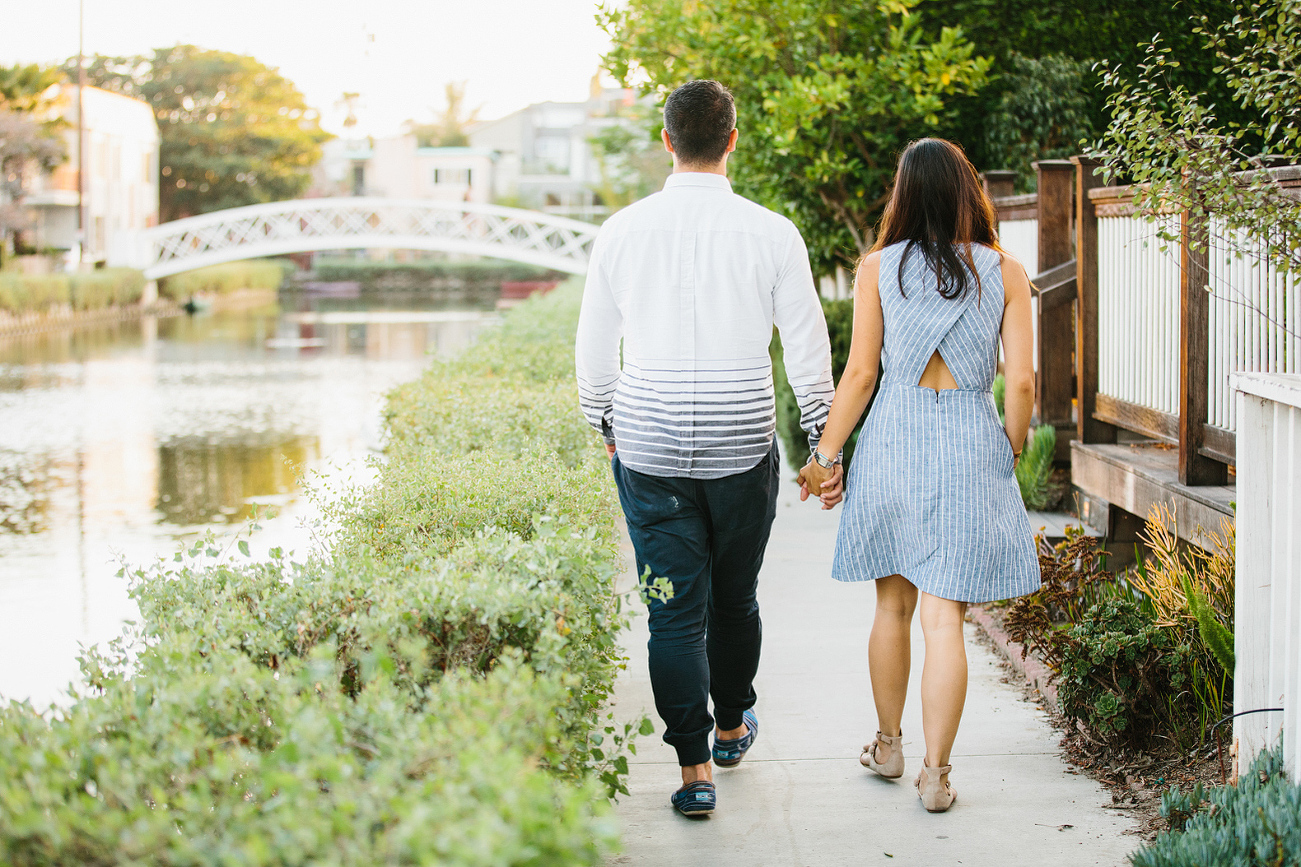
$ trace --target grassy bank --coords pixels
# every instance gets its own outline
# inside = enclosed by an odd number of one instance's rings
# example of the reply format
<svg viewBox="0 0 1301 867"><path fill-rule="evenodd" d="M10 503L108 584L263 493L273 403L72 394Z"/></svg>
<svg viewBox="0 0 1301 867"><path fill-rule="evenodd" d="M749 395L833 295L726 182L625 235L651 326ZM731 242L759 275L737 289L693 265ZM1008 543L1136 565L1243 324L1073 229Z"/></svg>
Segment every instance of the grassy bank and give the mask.
<svg viewBox="0 0 1301 867"><path fill-rule="evenodd" d="M603 709L619 664L615 500L602 450L577 413L571 359L579 287L572 285L518 307L498 329L457 361L439 364L391 396L386 416L392 439L376 484L341 497L332 508L335 527L323 552L300 563L278 555L253 563L238 544L225 551L204 543L132 578L142 624L117 646L83 658L86 683L69 709L41 716L24 704L0 705L0 862L7 864L337 864L598 865L616 840L606 800L626 774L625 728L615 729Z"/></svg>

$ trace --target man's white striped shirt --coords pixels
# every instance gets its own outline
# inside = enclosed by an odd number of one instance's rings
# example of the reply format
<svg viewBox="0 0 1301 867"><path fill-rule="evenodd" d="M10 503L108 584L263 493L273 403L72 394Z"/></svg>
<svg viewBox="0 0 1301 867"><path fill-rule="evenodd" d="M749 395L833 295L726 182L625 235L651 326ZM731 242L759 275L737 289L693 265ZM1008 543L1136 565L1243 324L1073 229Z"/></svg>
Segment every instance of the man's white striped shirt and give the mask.
<svg viewBox="0 0 1301 867"><path fill-rule="evenodd" d="M771 449L775 428L773 381L768 348L775 324L781 336L786 367L812 447L820 436L833 394L830 348L804 242L792 222L733 193L725 176L705 173L675 173L661 191L618 212L602 226L591 255L577 337L576 362L580 401L587 419L614 443L625 467L650 475L710 479L752 469Z"/></svg>

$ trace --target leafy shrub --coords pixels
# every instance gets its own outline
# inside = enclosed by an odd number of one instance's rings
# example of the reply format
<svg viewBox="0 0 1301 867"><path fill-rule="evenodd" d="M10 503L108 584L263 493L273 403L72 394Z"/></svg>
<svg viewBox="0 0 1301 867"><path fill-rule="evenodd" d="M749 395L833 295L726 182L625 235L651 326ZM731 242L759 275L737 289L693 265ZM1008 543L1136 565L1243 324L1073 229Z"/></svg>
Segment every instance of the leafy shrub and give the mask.
<svg viewBox="0 0 1301 867"><path fill-rule="evenodd" d="M1022 454L1014 470L1023 502L1028 510L1041 510L1056 506L1057 499L1051 485L1051 481L1056 449L1056 429L1049 424L1030 428L1023 446ZM1000 421L1005 420L1005 408L1006 381L1003 374L997 374L992 385L992 392Z"/></svg>
<svg viewBox="0 0 1301 867"><path fill-rule="evenodd" d="M137 303L142 296L145 281L142 271L126 268L108 268L89 272L68 274L30 275L0 273L0 309L16 315L33 312L43 312L62 305L67 305L78 311L96 310Z"/></svg>
<svg viewBox="0 0 1301 867"><path fill-rule="evenodd" d="M1221 711L1218 692L1209 692L1204 656L1190 643L1187 632L1161 623L1151 605L1122 578L1105 569L1106 554L1096 541L1075 530L1053 549L1040 544L1041 590L1018 599L1011 607L1004 622L1011 637L1039 655L1054 672L1062 714L1090 728L1099 738L1143 745L1158 735L1188 746L1207 736L1210 724Z"/></svg>
<svg viewBox="0 0 1301 867"><path fill-rule="evenodd" d="M1281 748L1261 753L1237 783L1206 792L1200 785L1190 792L1171 791L1163 795L1161 813L1173 826L1130 857L1134 867L1299 867L1301 863L1301 787L1286 777Z"/></svg>
<svg viewBox="0 0 1301 867"><path fill-rule="evenodd" d="M32 312L41 312L69 302L70 282L66 275L26 275L5 272L0 274L0 309L16 315Z"/></svg>
<svg viewBox="0 0 1301 867"><path fill-rule="evenodd" d="M609 466L590 461L571 469L541 450L512 457L494 451L453 455L403 445L391 450L391 461L378 482L356 500L345 503L341 517L344 545L364 545L386 555L412 548L433 551L450 550L487 527L498 527L526 539L534 537L540 515L559 515L594 523L607 540L617 513L617 503L608 485Z"/></svg>
<svg viewBox="0 0 1301 867"><path fill-rule="evenodd" d="M93 310L135 303L141 299L145 283L144 274L136 269L124 268L107 268L98 270L70 275L70 301L75 310Z"/></svg>
<svg viewBox="0 0 1301 867"><path fill-rule="evenodd" d="M397 442L450 455L489 451L515 457L527 452L547 453L570 468L592 454L600 438L580 414L574 412L576 390L572 381L562 380L544 384L529 383L517 376L501 377L459 376L440 364L415 381L399 387L390 394L386 409L387 427Z"/></svg>
<svg viewBox="0 0 1301 867"><path fill-rule="evenodd" d="M1181 731L1185 726L1187 703L1185 695L1192 649L1149 620L1135 601L1115 598L1088 608L1080 622L1058 633L1055 639L1061 646L1057 653L1061 660L1057 681L1058 696L1063 715L1081 721L1103 737L1114 735L1142 744L1158 731Z"/></svg>
<svg viewBox="0 0 1301 867"><path fill-rule="evenodd" d="M529 389L548 407L567 386L577 416L571 366L550 348L571 341L577 310L577 287L523 305L497 331L455 363L405 389L390 406L391 448L374 487L352 492L333 507L337 526L324 553L293 563L274 550L268 562L234 561L204 542L166 563L132 573L143 623L104 653L92 650L82 656L86 684L71 707L44 718L20 703L0 707L0 864L31 865L151 863L160 865L383 864L528 865L599 864L616 841L604 796L623 790L633 729L649 734L649 724L616 726L604 708L621 662L615 640L622 621L613 585L619 564L610 476L597 441L589 438L590 455L543 440L565 424L557 413L520 446L508 435L530 408ZM462 391L488 396L477 377L493 376L510 389L491 417L506 429L468 454L469 436L486 417L446 409L437 398ZM439 432L444 423L464 436Z"/></svg>
<svg viewBox="0 0 1301 867"><path fill-rule="evenodd" d="M163 278L159 284L159 292L161 296L180 301L202 294L219 295L246 289L277 290L296 267L291 261L278 259L258 259L232 262L209 266Z"/></svg>
<svg viewBox="0 0 1301 867"><path fill-rule="evenodd" d="M1056 428L1050 425L1041 425L1030 430L1014 472L1024 504L1028 510L1040 510L1048 508L1055 500L1050 484L1056 449Z"/></svg>

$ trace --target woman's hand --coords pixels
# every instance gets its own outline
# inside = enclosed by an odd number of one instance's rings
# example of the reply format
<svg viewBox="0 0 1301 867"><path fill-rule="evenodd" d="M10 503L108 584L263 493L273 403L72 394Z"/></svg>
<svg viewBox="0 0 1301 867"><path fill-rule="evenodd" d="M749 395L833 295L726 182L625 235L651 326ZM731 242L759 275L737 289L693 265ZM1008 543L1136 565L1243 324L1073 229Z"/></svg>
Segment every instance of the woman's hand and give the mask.
<svg viewBox="0 0 1301 867"><path fill-rule="evenodd" d="M834 464L830 469L824 468L811 459L800 472L798 479L801 488L800 495L801 501L806 501L810 494L816 494L821 501L823 510L834 508L843 498L843 466L839 463Z"/></svg>

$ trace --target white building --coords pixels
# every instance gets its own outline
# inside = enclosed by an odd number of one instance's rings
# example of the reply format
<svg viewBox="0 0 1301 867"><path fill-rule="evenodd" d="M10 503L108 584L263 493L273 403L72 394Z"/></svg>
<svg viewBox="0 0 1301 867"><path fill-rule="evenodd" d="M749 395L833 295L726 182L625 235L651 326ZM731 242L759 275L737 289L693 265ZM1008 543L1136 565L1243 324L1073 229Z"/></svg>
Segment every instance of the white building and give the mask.
<svg viewBox="0 0 1301 867"><path fill-rule="evenodd" d="M520 206L583 219L599 219L609 212L594 191L601 181L599 164L593 155L589 139L604 128L629 122L623 110L635 103L635 92L627 89L601 88L595 85L587 101L570 103L548 102L531 105L500 119L477 124L468 132L472 145L494 151L498 154L493 187L494 200L511 202Z"/></svg>
<svg viewBox="0 0 1301 867"><path fill-rule="evenodd" d="M159 202L159 133L152 109L143 101L87 86L83 91L85 166L84 204L85 224L82 260L103 262L109 265L130 264L134 261L134 232L158 224ZM53 171L37 178L23 200L34 216L33 244L37 249L78 250L77 215L78 197L77 86L64 84L56 106L68 125L65 134L67 161Z"/></svg>
<svg viewBox="0 0 1301 867"><path fill-rule="evenodd" d="M471 147L420 147L414 134L393 137L369 140L336 139L326 143L322 160L314 170L314 180L308 196L377 196L389 198L488 203L492 198L495 155L490 149Z"/></svg>
<svg viewBox="0 0 1301 867"><path fill-rule="evenodd" d="M627 110L636 99L634 90L593 87L592 97L581 103L548 102L531 105L498 120L479 123L469 129L470 147L419 148L415 134L375 139L335 139L325 144L323 159L316 167L309 196L371 196L499 203L596 221L609 213L595 190L602 184L601 169L588 140L607 127L631 123Z"/></svg>

